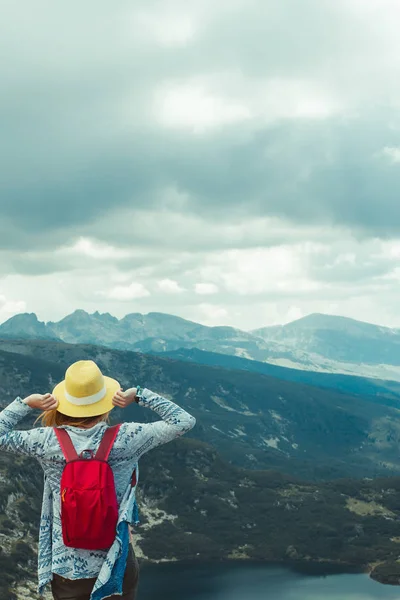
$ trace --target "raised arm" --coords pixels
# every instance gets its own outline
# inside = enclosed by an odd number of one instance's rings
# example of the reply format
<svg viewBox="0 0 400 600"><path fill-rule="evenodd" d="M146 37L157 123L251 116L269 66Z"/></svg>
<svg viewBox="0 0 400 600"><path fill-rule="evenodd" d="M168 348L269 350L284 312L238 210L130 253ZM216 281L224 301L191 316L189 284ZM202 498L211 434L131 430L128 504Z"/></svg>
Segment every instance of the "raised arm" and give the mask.
<svg viewBox="0 0 400 600"><path fill-rule="evenodd" d="M124 393L117 393L115 404L118 406L123 407L132 402L124 403L123 398L129 398L129 392L134 395L134 399L140 406L151 409L161 417L162 421L147 424L139 423L125 423L122 427L123 438L127 453L131 453L132 458L138 459L146 452L158 446L173 440L191 430L195 425L196 419L186 411L173 402L147 389L141 390L136 397L136 387Z"/></svg>
<svg viewBox="0 0 400 600"><path fill-rule="evenodd" d="M48 410L54 407L54 398L49 394L43 395L35 394L23 400L18 397L0 413L0 450L4 450L33 457L40 458L44 456L44 451L46 438L51 432L51 428L37 428L25 431L15 431L14 429L21 420L32 412L33 408L39 408L42 410Z"/></svg>

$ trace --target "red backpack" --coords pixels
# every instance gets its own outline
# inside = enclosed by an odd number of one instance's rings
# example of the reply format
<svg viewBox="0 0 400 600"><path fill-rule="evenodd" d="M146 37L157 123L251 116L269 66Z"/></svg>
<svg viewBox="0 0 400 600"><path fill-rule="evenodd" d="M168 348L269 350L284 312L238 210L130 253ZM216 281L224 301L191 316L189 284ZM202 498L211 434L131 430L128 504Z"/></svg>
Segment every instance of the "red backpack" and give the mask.
<svg viewBox="0 0 400 600"><path fill-rule="evenodd" d="M53 428L57 437L67 463L63 471L61 481L61 517L63 540L65 546L82 549L93 550L104 550L110 548L115 539L118 516L118 506L113 472L107 461L120 426L107 428L95 455L92 450L85 450L78 456L68 433L65 429Z"/></svg>

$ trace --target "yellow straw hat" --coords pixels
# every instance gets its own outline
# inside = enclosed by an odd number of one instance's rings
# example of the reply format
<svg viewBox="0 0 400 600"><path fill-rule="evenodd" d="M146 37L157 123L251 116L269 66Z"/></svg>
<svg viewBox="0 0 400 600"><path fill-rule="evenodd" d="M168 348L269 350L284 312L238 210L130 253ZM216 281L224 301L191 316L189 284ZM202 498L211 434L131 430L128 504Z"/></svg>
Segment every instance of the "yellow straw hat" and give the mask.
<svg viewBox="0 0 400 600"><path fill-rule="evenodd" d="M111 378L103 376L99 368L94 361L79 361L72 364L66 371L65 380L58 384L53 390L53 394L59 402L57 410L62 414L73 417L88 417L101 415L111 411L114 407L112 403L113 396L121 387L117 381Z"/></svg>

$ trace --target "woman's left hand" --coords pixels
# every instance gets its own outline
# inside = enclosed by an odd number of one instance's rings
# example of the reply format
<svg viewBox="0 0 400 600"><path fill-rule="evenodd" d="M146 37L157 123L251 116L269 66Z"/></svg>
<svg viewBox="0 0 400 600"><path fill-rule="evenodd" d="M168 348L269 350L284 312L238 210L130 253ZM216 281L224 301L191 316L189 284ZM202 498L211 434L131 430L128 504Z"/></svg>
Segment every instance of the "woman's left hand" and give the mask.
<svg viewBox="0 0 400 600"><path fill-rule="evenodd" d="M37 409L44 411L52 410L58 407L58 401L52 394L48 393L43 395L39 394L33 394L27 397L22 401L26 404L32 408Z"/></svg>

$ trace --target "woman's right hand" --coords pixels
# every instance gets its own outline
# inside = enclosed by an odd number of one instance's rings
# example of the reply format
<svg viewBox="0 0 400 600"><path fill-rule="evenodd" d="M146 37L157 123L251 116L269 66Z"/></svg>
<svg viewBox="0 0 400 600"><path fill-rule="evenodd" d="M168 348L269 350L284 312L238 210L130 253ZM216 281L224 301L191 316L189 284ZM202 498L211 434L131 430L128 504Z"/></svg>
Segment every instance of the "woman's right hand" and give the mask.
<svg viewBox="0 0 400 600"><path fill-rule="evenodd" d="M131 388L125 391L121 390L117 391L113 398L113 405L121 408L125 408L136 401L137 388Z"/></svg>
<svg viewBox="0 0 400 600"><path fill-rule="evenodd" d="M52 394L48 393L43 395L41 394L33 394L25 398L23 402L32 408L37 409L44 411L48 411L57 408L58 404L58 401Z"/></svg>

